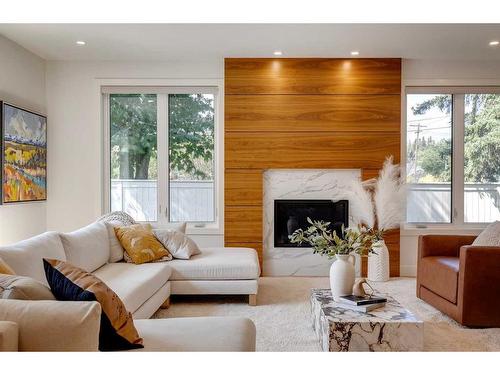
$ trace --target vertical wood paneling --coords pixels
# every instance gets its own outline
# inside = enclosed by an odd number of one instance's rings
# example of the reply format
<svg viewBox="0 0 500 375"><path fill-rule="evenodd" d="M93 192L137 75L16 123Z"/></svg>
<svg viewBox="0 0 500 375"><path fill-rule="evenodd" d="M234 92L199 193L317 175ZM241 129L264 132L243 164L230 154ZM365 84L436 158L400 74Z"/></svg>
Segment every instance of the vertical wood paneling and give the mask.
<svg viewBox="0 0 500 375"><path fill-rule="evenodd" d="M376 177L385 157L392 154L397 162L400 154L400 113L401 59L225 59L225 246L247 246L256 248L262 261L262 172L269 168L360 168L363 172L363 179ZM399 275L399 234L390 234L387 241L391 256L391 276ZM366 273L366 260L362 266Z"/></svg>

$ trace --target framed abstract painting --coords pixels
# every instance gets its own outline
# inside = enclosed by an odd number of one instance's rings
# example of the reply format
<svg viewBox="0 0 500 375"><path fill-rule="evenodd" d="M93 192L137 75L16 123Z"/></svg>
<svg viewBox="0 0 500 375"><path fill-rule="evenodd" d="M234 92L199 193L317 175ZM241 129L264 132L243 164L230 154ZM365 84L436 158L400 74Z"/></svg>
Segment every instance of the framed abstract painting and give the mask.
<svg viewBox="0 0 500 375"><path fill-rule="evenodd" d="M2 203L11 203L47 200L47 117L6 103L1 101L2 129Z"/></svg>

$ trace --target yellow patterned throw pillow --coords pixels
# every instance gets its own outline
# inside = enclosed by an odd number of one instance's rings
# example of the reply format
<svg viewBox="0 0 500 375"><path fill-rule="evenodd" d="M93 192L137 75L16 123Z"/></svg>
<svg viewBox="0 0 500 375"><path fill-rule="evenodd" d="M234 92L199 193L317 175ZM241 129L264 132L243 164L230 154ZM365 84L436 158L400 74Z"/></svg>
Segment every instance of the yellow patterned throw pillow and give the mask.
<svg viewBox="0 0 500 375"><path fill-rule="evenodd" d="M116 236L125 250L127 254L134 264L139 264L163 260L171 260L172 257L168 250L158 241L154 235L150 224L136 224L134 225L114 228Z"/></svg>

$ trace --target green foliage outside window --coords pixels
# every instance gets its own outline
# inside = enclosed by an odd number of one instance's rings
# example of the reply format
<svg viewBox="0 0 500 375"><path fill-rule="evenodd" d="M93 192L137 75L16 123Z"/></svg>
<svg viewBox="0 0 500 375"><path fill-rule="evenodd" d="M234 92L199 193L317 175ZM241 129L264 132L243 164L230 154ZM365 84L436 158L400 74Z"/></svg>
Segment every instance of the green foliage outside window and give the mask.
<svg viewBox="0 0 500 375"><path fill-rule="evenodd" d="M476 183L498 183L500 179L500 94L467 94L465 98L465 106L471 109L465 113L464 166L465 182ZM434 140L430 137L422 137L407 144L408 159L414 159L416 150L418 150L417 168L420 170L416 177L418 181L432 182L433 180L440 181L451 181L451 172L452 168L451 157L451 141L447 139ZM421 115L433 108L437 108L445 113L450 113L452 109L452 100L450 95L438 95L411 108L414 115Z"/></svg>
<svg viewBox="0 0 500 375"><path fill-rule="evenodd" d="M111 179L157 179L157 96L153 94L112 94L110 98L111 148ZM214 125L214 102L213 95L195 94L177 94L169 96L169 126L168 143L171 179L198 180L213 179Z"/></svg>

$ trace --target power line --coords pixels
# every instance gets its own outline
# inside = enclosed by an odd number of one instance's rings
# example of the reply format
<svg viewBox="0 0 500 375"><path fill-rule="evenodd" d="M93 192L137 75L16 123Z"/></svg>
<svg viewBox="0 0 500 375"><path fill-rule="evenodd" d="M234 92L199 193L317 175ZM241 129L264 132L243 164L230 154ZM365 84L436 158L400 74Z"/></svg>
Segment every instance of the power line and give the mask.
<svg viewBox="0 0 500 375"><path fill-rule="evenodd" d="M440 127L426 129L418 130L409 130L406 132L420 132L436 130L443 129L447 129L451 128L451 124L450 126ZM409 125L412 126L419 126L417 125Z"/></svg>
<svg viewBox="0 0 500 375"><path fill-rule="evenodd" d="M438 119L442 119L447 117L451 117L449 115L445 115L443 116L433 117L417 119L409 120L406 121L409 122L416 122L432 120Z"/></svg>

